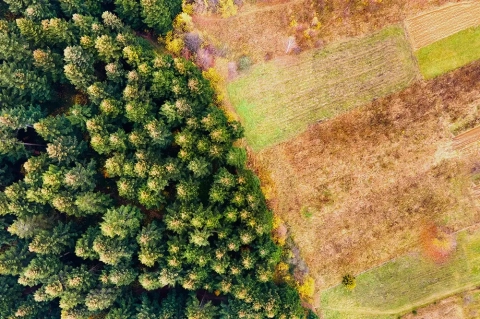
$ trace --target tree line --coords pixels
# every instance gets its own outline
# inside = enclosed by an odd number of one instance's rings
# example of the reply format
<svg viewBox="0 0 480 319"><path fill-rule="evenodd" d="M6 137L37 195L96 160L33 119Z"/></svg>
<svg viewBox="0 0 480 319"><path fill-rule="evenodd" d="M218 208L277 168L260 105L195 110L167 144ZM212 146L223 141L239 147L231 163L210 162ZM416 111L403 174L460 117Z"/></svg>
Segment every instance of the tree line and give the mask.
<svg viewBox="0 0 480 319"><path fill-rule="evenodd" d="M2 0L0 4L0 294L0 318L126 318L150 319L185 318L306 318L297 292L289 286L275 283L272 278L282 251L271 240L272 217L261 192L258 178L245 166L247 152L233 143L244 134L240 123L228 120L216 104L210 84L195 65L181 58L173 58L137 34L146 29L156 34L165 34L183 5L177 0Z"/></svg>

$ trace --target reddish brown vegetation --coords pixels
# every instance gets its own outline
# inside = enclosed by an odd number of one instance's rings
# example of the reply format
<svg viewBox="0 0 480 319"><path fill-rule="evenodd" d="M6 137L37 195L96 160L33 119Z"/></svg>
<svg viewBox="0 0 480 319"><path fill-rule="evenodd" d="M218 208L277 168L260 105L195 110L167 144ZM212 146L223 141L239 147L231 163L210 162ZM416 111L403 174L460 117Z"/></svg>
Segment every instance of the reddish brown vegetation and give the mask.
<svg viewBox="0 0 480 319"><path fill-rule="evenodd" d="M451 255L455 250L456 244L454 235L450 234L445 230L443 230L439 227L433 224L429 224L421 233L421 238L422 248L425 256L431 260L437 263L442 263L448 260Z"/></svg>

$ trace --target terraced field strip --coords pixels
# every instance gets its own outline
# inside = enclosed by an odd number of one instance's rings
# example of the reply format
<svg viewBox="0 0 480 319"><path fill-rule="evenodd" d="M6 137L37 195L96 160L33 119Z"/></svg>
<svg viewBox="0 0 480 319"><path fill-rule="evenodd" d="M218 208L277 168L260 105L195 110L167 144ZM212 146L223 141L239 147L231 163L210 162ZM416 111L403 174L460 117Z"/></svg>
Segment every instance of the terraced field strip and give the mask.
<svg viewBox="0 0 480 319"><path fill-rule="evenodd" d="M354 319L365 318L369 314L375 315L384 314L383 318L389 318L394 315L400 315L415 308L472 288L480 284L480 229L468 230L457 233L457 250L449 261L441 265L425 260L420 256L408 255L387 263L382 266L363 273L357 277L357 286L353 291L349 291L341 285L332 288L323 292L321 299L321 308L325 319L342 318L350 318Z"/></svg>
<svg viewBox="0 0 480 319"><path fill-rule="evenodd" d="M449 4L432 10L426 11L418 15L405 20L405 26L412 44L413 49L417 50L456 33L468 28L480 25L480 1L467 1L463 2Z"/></svg>
<svg viewBox="0 0 480 319"><path fill-rule="evenodd" d="M467 148L472 145L472 144L477 143L480 141L480 126L474 128L456 136L453 140L453 144L452 145L455 150L462 150Z"/></svg>
<svg viewBox="0 0 480 319"><path fill-rule="evenodd" d="M418 74L403 29L397 26L393 26L367 37L330 46L323 50L311 50L296 56L285 57L257 65L249 72L228 85L230 100L244 122L247 140L252 148L257 151L293 137L307 128L310 124L327 119L377 98L406 87Z"/></svg>

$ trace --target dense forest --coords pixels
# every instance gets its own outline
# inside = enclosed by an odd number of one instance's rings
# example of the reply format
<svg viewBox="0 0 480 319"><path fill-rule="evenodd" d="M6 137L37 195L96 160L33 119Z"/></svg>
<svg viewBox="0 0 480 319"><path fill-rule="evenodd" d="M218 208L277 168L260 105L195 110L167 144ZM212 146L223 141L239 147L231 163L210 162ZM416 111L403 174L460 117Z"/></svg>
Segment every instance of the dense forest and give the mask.
<svg viewBox="0 0 480 319"><path fill-rule="evenodd" d="M152 40L170 30L174 17L182 11L181 0L2 0L0 6L0 318L105 318L109 319L226 318L303 318L307 315L294 288L273 280L275 268L281 257L281 249L271 240L272 216L266 205L258 179L246 166L246 151L233 145L243 134L239 122L229 121L216 103L214 90L192 62L168 54Z"/></svg>

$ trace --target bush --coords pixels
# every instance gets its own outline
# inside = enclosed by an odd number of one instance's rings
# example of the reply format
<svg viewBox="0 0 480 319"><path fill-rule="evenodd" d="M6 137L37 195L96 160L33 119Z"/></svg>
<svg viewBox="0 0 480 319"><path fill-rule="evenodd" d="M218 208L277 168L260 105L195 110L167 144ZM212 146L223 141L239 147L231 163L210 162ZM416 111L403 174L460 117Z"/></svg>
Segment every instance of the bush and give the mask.
<svg viewBox="0 0 480 319"><path fill-rule="evenodd" d="M252 64L252 63L251 59L247 56L243 55L245 56L240 57L237 63L238 67L238 68L240 71L247 70Z"/></svg>
<svg viewBox="0 0 480 319"><path fill-rule="evenodd" d="M199 49L202 43L202 39L201 39L199 34L195 32L190 32L186 34L185 33L184 41L185 47L191 52L196 53Z"/></svg>
<svg viewBox="0 0 480 319"><path fill-rule="evenodd" d="M342 284L349 290L353 290L356 286L356 278L352 275L350 274L348 274L344 276L342 280Z"/></svg>

